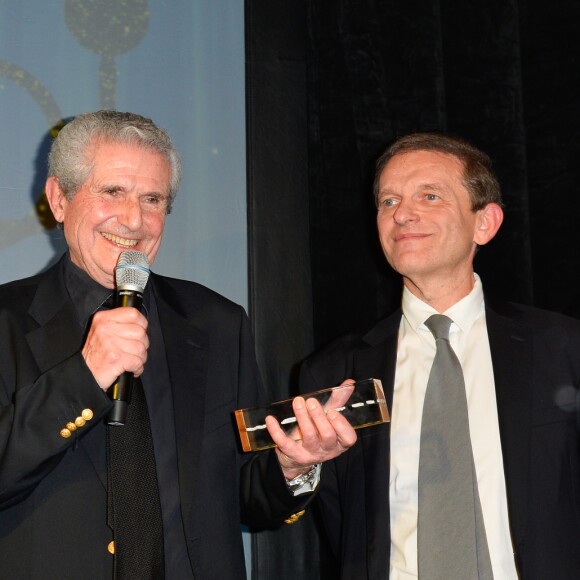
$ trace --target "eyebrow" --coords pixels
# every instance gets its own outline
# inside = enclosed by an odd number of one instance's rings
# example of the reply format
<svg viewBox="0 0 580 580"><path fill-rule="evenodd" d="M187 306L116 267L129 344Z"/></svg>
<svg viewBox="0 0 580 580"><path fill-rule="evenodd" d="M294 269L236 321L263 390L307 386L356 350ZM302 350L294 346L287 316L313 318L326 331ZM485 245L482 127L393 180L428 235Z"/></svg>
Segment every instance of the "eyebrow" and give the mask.
<svg viewBox="0 0 580 580"><path fill-rule="evenodd" d="M131 190L124 185L114 182L110 182L108 183L103 183L97 187L94 188L94 191L99 192L104 192L112 190L122 192L130 192ZM167 192L156 190L150 190L152 191L147 191L137 194L140 196L155 196L167 199L169 199L170 195L169 192Z"/></svg>
<svg viewBox="0 0 580 580"><path fill-rule="evenodd" d="M449 189L440 184L436 183L425 183L419 185L418 190L426 190L439 192L442 191L447 191L445 190Z"/></svg>
<svg viewBox="0 0 580 580"><path fill-rule="evenodd" d="M432 191L436 192L447 191L447 188L440 184L436 183L421 183L416 187L416 191L420 191L425 190ZM399 195L393 191L388 187L383 188L378 191L378 196L388 195Z"/></svg>
<svg viewBox="0 0 580 580"><path fill-rule="evenodd" d="M96 191L106 191L110 190L127 191L127 187L114 183L105 183L107 184L103 184L96 188L95 187Z"/></svg>

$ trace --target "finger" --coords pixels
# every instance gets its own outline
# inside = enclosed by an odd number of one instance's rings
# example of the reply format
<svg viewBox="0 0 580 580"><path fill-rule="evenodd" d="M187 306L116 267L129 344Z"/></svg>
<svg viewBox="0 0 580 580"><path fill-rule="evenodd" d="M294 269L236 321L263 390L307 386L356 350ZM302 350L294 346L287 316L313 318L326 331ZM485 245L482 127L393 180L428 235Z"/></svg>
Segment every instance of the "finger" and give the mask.
<svg viewBox="0 0 580 580"><path fill-rule="evenodd" d="M327 417L333 428L336 434L338 444L345 449L351 447L356 442L357 438L356 432L347 419L340 413L333 410L328 413Z"/></svg>
<svg viewBox="0 0 580 580"><path fill-rule="evenodd" d="M122 334L128 328L140 328L146 332L148 325L147 318L141 313L134 308L128 307L123 307L112 310L97 312L92 318L90 330L94 332L102 332L106 334L112 333L115 334Z"/></svg>
<svg viewBox="0 0 580 580"><path fill-rule="evenodd" d="M277 445L283 444L285 438L287 437L277 420L272 416L270 415L266 417L265 422L268 432L274 443Z"/></svg>
<svg viewBox="0 0 580 580"><path fill-rule="evenodd" d="M137 373L142 374L149 354L142 344L138 343L135 346L135 350L125 350L121 355L121 363L124 368L123 372L131 372L137 375Z"/></svg>
<svg viewBox="0 0 580 580"><path fill-rule="evenodd" d="M316 399L312 398L305 400L301 397L296 397L293 403L293 407L297 421L298 427L302 436L302 445L308 449L313 451L320 447L320 428L327 435L332 430L326 416L324 409Z"/></svg>
<svg viewBox="0 0 580 580"><path fill-rule="evenodd" d="M275 417L271 416L266 416L265 423L268 431L272 439L276 445L291 445L291 442L295 443L302 440L302 436L298 427L294 427L288 432L282 427Z"/></svg>
<svg viewBox="0 0 580 580"><path fill-rule="evenodd" d="M351 378L348 378L342 381L341 386L350 385L355 385L356 383L356 381L355 380Z"/></svg>
<svg viewBox="0 0 580 580"><path fill-rule="evenodd" d="M304 447L311 451L318 449L324 452L336 448L338 437L335 425L344 431L348 425L348 421L342 416L340 412L332 408L327 411L314 399L308 399L306 403L314 429L307 434L303 432L303 443Z"/></svg>
<svg viewBox="0 0 580 580"><path fill-rule="evenodd" d="M288 436L284 431L276 419L272 416L267 416L265 420L267 429L273 441L276 445L279 451L278 455L281 465L286 468L291 468L300 464L301 453L300 443Z"/></svg>
<svg viewBox="0 0 580 580"><path fill-rule="evenodd" d="M343 385L333 388L330 396L328 400L324 405L325 412L333 409L340 410L344 410L343 408L346 404L350 398L353 393L355 388L354 384L343 384Z"/></svg>
<svg viewBox="0 0 580 580"><path fill-rule="evenodd" d="M310 410L307 405L307 403L303 397L297 395L292 402L292 406L296 420L299 435L301 439L307 438L312 436L317 432L313 422L310 414ZM320 406L313 398L309 400ZM309 406L313 406L313 403L311 402Z"/></svg>
<svg viewBox="0 0 580 580"><path fill-rule="evenodd" d="M139 377L144 371L149 343L149 339L146 331L147 321L137 310L129 308L125 308L112 311L96 313L81 352L89 369L100 387L106 390L122 372L130 372ZM118 310L126 310L119 314Z"/></svg>

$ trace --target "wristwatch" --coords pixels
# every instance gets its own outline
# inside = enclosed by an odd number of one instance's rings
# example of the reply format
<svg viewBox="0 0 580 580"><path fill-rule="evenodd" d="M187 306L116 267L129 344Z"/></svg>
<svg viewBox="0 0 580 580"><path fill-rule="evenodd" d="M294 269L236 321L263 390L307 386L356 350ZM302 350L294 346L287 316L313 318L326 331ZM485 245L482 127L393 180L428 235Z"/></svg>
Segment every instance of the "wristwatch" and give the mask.
<svg viewBox="0 0 580 580"><path fill-rule="evenodd" d="M306 472L297 476L291 480L286 482L289 490L293 494L299 491L303 493L306 492L313 491L318 483L319 477L318 477L321 464L315 464Z"/></svg>

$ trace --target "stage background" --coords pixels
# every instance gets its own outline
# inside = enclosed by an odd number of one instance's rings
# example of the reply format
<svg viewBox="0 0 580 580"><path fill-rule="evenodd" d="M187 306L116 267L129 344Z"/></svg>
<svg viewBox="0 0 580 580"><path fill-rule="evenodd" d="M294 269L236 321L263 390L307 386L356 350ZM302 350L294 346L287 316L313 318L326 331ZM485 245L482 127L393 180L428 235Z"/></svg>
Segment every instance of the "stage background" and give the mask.
<svg viewBox="0 0 580 580"><path fill-rule="evenodd" d="M62 232L41 226L37 209L46 175L46 155L50 140L49 129L61 119L101 108L134 111L149 117L171 134L183 158L183 182L172 213L168 218L164 242L154 267L157 272L199 281L242 304L247 304L247 267L244 62L244 9L242 0L124 0L52 0L28 2L0 0L0 186L0 282L41 271L63 252Z"/></svg>
<svg viewBox="0 0 580 580"><path fill-rule="evenodd" d="M391 310L400 298L400 285L381 257L376 237L370 186L375 158L398 135L420 130L440 129L459 133L491 154L506 194L506 220L500 236L478 256L476 266L488 293L580 316L575 280L578 266L580 147L580 4L572 0L404 0L141 0L53 0L30 2L0 0L0 282L41 271L63 251L62 236L51 227L41 197L50 128L62 118L104 107L133 110L152 117L172 134L184 158L184 180L155 270L162 273L196 280L249 307L261 366L272 399L284 397L295 388L295 368L307 354L342 333L368 325ZM255 533L253 545L254 579L337 578L310 511L296 525Z"/></svg>

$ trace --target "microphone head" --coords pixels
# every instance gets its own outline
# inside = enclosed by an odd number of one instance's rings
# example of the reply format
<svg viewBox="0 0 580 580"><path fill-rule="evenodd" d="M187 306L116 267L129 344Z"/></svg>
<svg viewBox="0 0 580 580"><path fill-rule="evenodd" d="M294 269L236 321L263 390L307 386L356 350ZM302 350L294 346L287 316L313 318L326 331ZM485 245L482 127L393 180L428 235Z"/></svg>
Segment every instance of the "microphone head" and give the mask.
<svg viewBox="0 0 580 580"><path fill-rule="evenodd" d="M142 293L144 290L150 274L148 258L144 253L139 251L129 250L121 253L115 270L115 274L117 289L126 290L133 290Z"/></svg>

